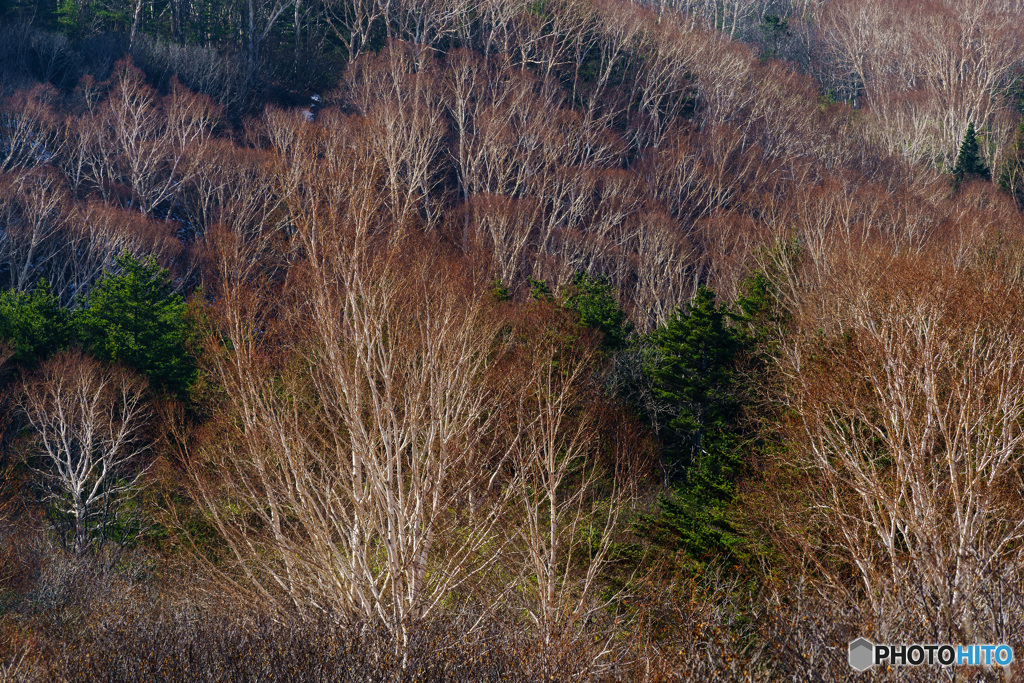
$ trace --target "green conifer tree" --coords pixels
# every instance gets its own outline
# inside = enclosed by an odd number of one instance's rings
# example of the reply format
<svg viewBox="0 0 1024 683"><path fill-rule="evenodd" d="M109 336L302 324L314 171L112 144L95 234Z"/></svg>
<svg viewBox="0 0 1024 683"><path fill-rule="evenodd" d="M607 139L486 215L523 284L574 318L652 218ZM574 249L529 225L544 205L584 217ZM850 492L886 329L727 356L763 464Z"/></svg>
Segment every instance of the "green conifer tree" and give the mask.
<svg viewBox="0 0 1024 683"><path fill-rule="evenodd" d="M966 132L957 157L953 172L954 179L957 184L971 178L988 178L990 174L989 170L981 155L974 124L970 123Z"/></svg>
<svg viewBox="0 0 1024 683"><path fill-rule="evenodd" d="M527 282L530 288L530 297L536 301L545 302L551 302L554 298L551 290L545 281L535 279L531 277L527 277Z"/></svg>
<svg viewBox="0 0 1024 683"><path fill-rule="evenodd" d="M155 384L180 393L187 389L195 373L195 364L186 349L187 334L186 303L181 295L174 292L168 270L160 267L153 256L141 261L126 253L116 259L118 273L108 273L97 283L77 317L79 335L85 347L92 353L103 360L123 362L148 376Z"/></svg>
<svg viewBox="0 0 1024 683"><path fill-rule="evenodd" d="M701 496L720 498L721 478L731 467L728 454L733 441L731 426L738 417L740 406L735 389L735 361L745 342L743 331L729 322L734 316L725 305L716 305L714 290L701 286L692 302L671 316L652 336L661 360L648 371L653 381L655 395L670 406L669 433L665 440L664 450L672 469L686 471L687 489L701 489Z"/></svg>
<svg viewBox="0 0 1024 683"><path fill-rule="evenodd" d="M52 294L47 281L40 281L33 291L20 293L10 290L0 293L0 338L11 344L14 350L14 361L23 364L30 364L61 349L68 344L72 331L70 313L60 305L58 298Z"/></svg>
<svg viewBox="0 0 1024 683"><path fill-rule="evenodd" d="M609 279L603 276L591 276L585 273L577 273L573 278L563 298L563 306L577 314L582 325L599 329L604 335L603 344L610 349L618 349L624 344L632 328L631 324L627 321L623 310L616 300L614 287Z"/></svg>
<svg viewBox="0 0 1024 683"><path fill-rule="evenodd" d="M503 283L500 278L495 277L491 285L490 291L495 300L500 302L503 301L507 301L511 299L511 291Z"/></svg>
<svg viewBox="0 0 1024 683"><path fill-rule="evenodd" d="M767 276L757 272L744 283L743 292L737 301L739 312L715 303L714 291L702 286L692 302L676 313L652 336L659 359L648 370L655 394L669 406L670 421L662 431L663 451L673 478L673 494L659 497L657 513L642 517L634 528L651 542L674 553L681 552L698 566L717 557L741 560L743 553L740 535L729 520L728 507L734 498L736 482L744 467L743 450L748 439L740 422L746 398L738 367L757 354L750 353L766 344L775 315Z"/></svg>

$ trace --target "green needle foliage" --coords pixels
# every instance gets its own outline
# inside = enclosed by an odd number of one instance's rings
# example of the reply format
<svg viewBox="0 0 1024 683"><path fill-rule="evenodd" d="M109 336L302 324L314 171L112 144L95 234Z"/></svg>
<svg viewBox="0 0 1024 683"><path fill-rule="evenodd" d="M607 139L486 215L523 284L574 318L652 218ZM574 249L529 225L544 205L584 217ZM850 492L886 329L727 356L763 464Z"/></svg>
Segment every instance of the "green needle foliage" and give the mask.
<svg viewBox="0 0 1024 683"><path fill-rule="evenodd" d="M663 495L658 497L656 514L643 516L635 526L637 532L653 544L677 556L682 555L681 565L697 570L715 561L727 560L731 563L740 563L744 560L743 541L737 530L729 521L726 506L709 504L693 495L678 491L672 495Z"/></svg>
<svg viewBox="0 0 1024 683"><path fill-rule="evenodd" d="M656 514L642 518L635 527L642 536L673 553L682 552L699 565L718 557L739 561L741 540L728 518L728 507L734 498L736 482L746 465L743 456L747 435L741 421L747 401L745 387L739 368L747 360L757 363L756 348L766 343L772 310L770 288L766 277L759 272L745 282L743 295L737 300L738 312L726 305L716 305L714 291L702 286L690 303L670 317L652 336L659 360L648 369L655 395L667 406L668 419L661 431L663 452L674 489L672 495L660 497Z"/></svg>
<svg viewBox="0 0 1024 683"><path fill-rule="evenodd" d="M604 334L604 345L611 349L617 349L622 347L632 328L631 324L626 321L625 314L615 297L615 290L610 280L603 276L594 277L584 273L578 273L573 277L563 302L565 308L574 312L579 316L580 324L598 329Z"/></svg>
<svg viewBox="0 0 1024 683"><path fill-rule="evenodd" d="M57 297L51 293L47 281L40 281L33 291L19 293L9 289L0 294L0 338L10 343L14 349L14 360L23 365L32 363L59 350L68 344L72 330L70 313L61 306Z"/></svg>
<svg viewBox="0 0 1024 683"><path fill-rule="evenodd" d="M505 301L509 301L511 298L511 290L503 284L500 278L496 277L492 283L490 291L495 300L500 302Z"/></svg>
<svg viewBox="0 0 1024 683"><path fill-rule="evenodd" d="M974 178L985 179L989 177L990 172L981 155L974 124L969 124L959 151L953 171L954 181L959 184L968 179Z"/></svg>
<svg viewBox="0 0 1024 683"><path fill-rule="evenodd" d="M530 288L530 297L534 300L541 302L551 302L554 298L551 290L547 283L541 280L537 280L531 277L527 277L527 282Z"/></svg>
<svg viewBox="0 0 1024 683"><path fill-rule="evenodd" d="M736 394L735 361L747 342L744 333L729 322L736 317L725 305L716 305L714 290L701 286L692 302L672 315L652 337L662 359L648 371L654 383L654 394L670 406L669 435L663 445L670 465L685 469L688 486L705 497L721 498L721 479L733 470L728 456L734 441L732 428L739 416L740 404Z"/></svg>
<svg viewBox="0 0 1024 683"><path fill-rule="evenodd" d="M107 273L95 286L77 320L80 338L87 349L100 359L121 362L148 376L154 384L180 394L187 390L195 374L195 365L187 350L186 302L180 294L174 292L168 270L159 266L153 257L140 261L125 253L116 259L118 273Z"/></svg>

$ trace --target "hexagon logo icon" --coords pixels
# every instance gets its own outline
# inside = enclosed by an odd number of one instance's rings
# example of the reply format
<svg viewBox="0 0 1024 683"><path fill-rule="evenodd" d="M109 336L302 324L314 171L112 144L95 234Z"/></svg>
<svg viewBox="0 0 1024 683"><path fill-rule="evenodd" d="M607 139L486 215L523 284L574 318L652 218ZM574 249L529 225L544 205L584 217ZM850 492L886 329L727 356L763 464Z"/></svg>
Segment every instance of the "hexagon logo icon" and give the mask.
<svg viewBox="0 0 1024 683"><path fill-rule="evenodd" d="M865 638L861 637L849 643L849 665L856 671L861 672L870 668L873 664L874 645Z"/></svg>

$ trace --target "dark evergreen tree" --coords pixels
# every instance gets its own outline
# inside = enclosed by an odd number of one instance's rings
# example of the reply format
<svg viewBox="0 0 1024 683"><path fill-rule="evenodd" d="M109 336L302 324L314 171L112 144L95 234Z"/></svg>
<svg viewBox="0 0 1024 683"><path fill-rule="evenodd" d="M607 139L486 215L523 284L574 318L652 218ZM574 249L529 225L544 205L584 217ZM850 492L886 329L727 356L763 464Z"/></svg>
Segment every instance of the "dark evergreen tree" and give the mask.
<svg viewBox="0 0 1024 683"><path fill-rule="evenodd" d="M765 346L774 317L769 282L763 273L757 273L745 282L743 294L737 299L738 313L725 305L716 305L714 291L702 286L695 297L684 309L676 312L653 336L658 359L648 370L655 394L668 406L668 423L661 428L663 451L674 489L671 495L659 497L657 514L641 518L635 529L653 543L675 553L681 552L698 565L714 558L740 559L741 539L728 518L728 507L734 498L736 482L745 465L743 451L749 440L741 421L747 399L745 386L739 371L741 364L757 365L755 349Z"/></svg>
<svg viewBox="0 0 1024 683"><path fill-rule="evenodd" d="M553 300L553 295L550 288L545 281L535 279L529 276L527 280L530 287L530 295L532 299L542 302L549 302Z"/></svg>
<svg viewBox="0 0 1024 683"><path fill-rule="evenodd" d="M89 296L86 307L77 315L79 335L86 348L100 359L123 362L148 376L155 384L180 393L187 389L195 373L195 365L186 348L188 327L186 321L186 303L181 295L174 292L168 270L161 268L153 257L140 261L126 253L116 259L118 273L107 273L97 284Z"/></svg>
<svg viewBox="0 0 1024 683"><path fill-rule="evenodd" d="M744 333L730 322L735 316L723 305L716 305L714 291L702 285L692 302L671 316L652 336L661 360L649 369L656 396L670 406L664 448L670 468L680 476L684 474L688 490L701 490L700 497L721 498L719 481L732 470L728 455L733 441L732 429L741 408L735 392L735 360L745 344Z"/></svg>
<svg viewBox="0 0 1024 683"><path fill-rule="evenodd" d="M579 317L580 324L598 329L604 334L604 345L611 349L618 349L624 344L632 328L616 299L613 285L607 277L601 276L594 277L584 273L578 273L573 278L563 299L563 307L576 313Z"/></svg>
<svg viewBox="0 0 1024 683"><path fill-rule="evenodd" d="M50 290L47 282L40 281L34 291L20 293L10 290L0 293L0 338L13 346L15 362L29 364L40 358L50 355L67 345L71 337L72 329L69 311L61 306L57 297Z"/></svg>
<svg viewBox="0 0 1024 683"><path fill-rule="evenodd" d="M782 47L791 34L787 20L776 14L766 14L760 27L762 50L761 59L778 58Z"/></svg>
<svg viewBox="0 0 1024 683"><path fill-rule="evenodd" d="M728 518L726 505L709 503L681 490L676 490L672 495L660 495L657 500L657 510L655 514L642 516L633 527L636 532L648 541L675 556L682 566L688 566L698 570L709 563L726 559L732 563L743 561L743 540Z"/></svg>
<svg viewBox="0 0 1024 683"><path fill-rule="evenodd" d="M511 299L511 291L502 283L501 279L496 277L492 282L490 290L492 295L496 301L507 301Z"/></svg>
<svg viewBox="0 0 1024 683"><path fill-rule="evenodd" d="M959 151L953 171L954 179L958 184L970 178L977 178L988 179L990 172L981 155L974 124L970 123Z"/></svg>

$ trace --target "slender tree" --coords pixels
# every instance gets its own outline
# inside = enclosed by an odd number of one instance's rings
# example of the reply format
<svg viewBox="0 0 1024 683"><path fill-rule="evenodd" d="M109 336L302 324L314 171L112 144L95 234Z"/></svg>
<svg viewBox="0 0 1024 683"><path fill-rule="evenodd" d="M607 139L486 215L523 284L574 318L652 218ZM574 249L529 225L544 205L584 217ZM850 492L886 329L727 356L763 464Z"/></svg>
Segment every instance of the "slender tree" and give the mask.
<svg viewBox="0 0 1024 683"><path fill-rule="evenodd" d="M989 178L990 172L981 155L974 124L970 123L968 127L958 153L953 170L954 180L959 183L972 178Z"/></svg>
<svg viewBox="0 0 1024 683"><path fill-rule="evenodd" d="M57 514L57 525L67 532L65 537L75 553L80 556L104 544L117 520L121 501L133 492L145 470L136 465L138 458L150 449L143 432L149 416L149 410L144 400L145 382L127 369L105 365L76 351L54 357L22 385L20 408L32 429L41 462L38 469L45 483L46 495Z"/></svg>

